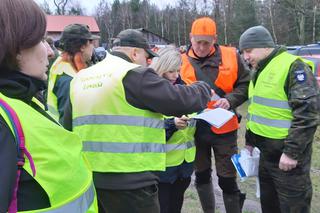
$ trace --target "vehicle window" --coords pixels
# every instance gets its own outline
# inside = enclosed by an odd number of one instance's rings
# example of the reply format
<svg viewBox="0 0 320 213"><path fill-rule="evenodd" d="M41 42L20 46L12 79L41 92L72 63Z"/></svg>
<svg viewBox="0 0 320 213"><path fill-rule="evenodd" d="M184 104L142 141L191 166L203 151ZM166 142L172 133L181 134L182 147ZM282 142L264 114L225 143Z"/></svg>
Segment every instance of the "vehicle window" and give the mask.
<svg viewBox="0 0 320 213"><path fill-rule="evenodd" d="M320 55L320 48L302 48L298 51L298 55Z"/></svg>
<svg viewBox="0 0 320 213"><path fill-rule="evenodd" d="M295 49L287 49L287 52L294 55L298 53L296 52L299 50Z"/></svg>
<svg viewBox="0 0 320 213"><path fill-rule="evenodd" d="M315 49L311 49L311 53L312 55L316 54L320 54L320 48L313 48Z"/></svg>

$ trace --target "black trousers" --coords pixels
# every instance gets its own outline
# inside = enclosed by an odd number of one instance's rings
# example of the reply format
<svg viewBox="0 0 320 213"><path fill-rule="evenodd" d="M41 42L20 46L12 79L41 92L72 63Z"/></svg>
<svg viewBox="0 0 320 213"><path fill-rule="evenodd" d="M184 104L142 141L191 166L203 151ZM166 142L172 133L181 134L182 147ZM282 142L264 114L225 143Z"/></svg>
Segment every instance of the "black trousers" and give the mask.
<svg viewBox="0 0 320 213"><path fill-rule="evenodd" d="M190 184L191 180L191 177L187 178L179 178L173 183L159 183L159 192L160 212L163 213L180 213L183 203L184 198L184 194L186 190Z"/></svg>
<svg viewBox="0 0 320 213"><path fill-rule="evenodd" d="M197 122L197 128L195 133L195 137L196 153L194 165L195 165L195 171L200 173L212 168L212 152L214 153L216 170L219 177L231 178L235 178L237 174L230 157L238 152L237 141L237 130L228 133L222 134L216 134L211 131L210 126L203 122ZM210 183L211 179L208 179L206 183Z"/></svg>
<svg viewBox="0 0 320 213"><path fill-rule="evenodd" d="M153 185L133 190L118 190L96 189L97 191L98 199L99 213L156 213L160 212L159 200L158 195L158 185Z"/></svg>

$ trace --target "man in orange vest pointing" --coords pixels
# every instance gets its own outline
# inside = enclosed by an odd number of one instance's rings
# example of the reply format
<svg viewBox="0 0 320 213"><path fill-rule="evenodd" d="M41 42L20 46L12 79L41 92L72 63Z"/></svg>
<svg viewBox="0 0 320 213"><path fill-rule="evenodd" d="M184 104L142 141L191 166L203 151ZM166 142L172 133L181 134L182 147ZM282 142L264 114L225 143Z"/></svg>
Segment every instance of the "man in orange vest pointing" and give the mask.
<svg viewBox="0 0 320 213"><path fill-rule="evenodd" d="M249 71L245 66L235 48L220 46L216 43L217 38L216 33L216 24L210 17L203 17L193 21L190 37L191 44L186 53L182 54L183 62L181 69L181 78L188 84L201 80L207 82L215 92L217 94L208 105L209 108L215 108L219 107L229 110L233 110L247 100L248 85L250 80ZM195 135L196 153L195 165L196 183L197 190L204 213L214 212L215 206L215 201L211 177L211 148L214 153L219 185L223 192L223 197L226 210L227 213L240 213L246 195L241 193L236 182L236 172L230 159L233 154L237 153L237 138L238 120L236 116L220 128L217 129L203 122L198 122Z"/></svg>

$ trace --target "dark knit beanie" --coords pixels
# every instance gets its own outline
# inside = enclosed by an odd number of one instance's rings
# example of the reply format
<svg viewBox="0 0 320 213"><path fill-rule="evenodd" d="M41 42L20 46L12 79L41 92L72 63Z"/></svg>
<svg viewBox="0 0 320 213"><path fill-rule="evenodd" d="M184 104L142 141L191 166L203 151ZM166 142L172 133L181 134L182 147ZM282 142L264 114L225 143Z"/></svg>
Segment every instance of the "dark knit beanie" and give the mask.
<svg viewBox="0 0 320 213"><path fill-rule="evenodd" d="M258 48L266 48L271 47L269 48L275 47L275 44L272 37L270 33L265 27L261 26L256 26L248 29L240 36L239 45L239 47L240 51L241 51L245 49Z"/></svg>

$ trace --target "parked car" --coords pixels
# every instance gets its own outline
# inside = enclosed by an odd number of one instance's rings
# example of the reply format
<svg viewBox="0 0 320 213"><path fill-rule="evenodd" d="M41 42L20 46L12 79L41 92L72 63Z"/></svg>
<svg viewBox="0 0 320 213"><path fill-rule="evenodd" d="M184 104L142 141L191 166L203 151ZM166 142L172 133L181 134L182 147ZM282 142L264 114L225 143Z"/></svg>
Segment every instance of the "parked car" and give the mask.
<svg viewBox="0 0 320 213"><path fill-rule="evenodd" d="M319 85L320 87L320 43L316 43L318 44L311 44L303 46L289 46L287 47L287 51L292 54L300 56L308 60L312 61L315 65L315 73L314 73L317 79Z"/></svg>
<svg viewBox="0 0 320 213"><path fill-rule="evenodd" d="M293 46L287 46L286 49L287 47L287 52L293 54L293 55L297 55L298 49L299 49L304 46L300 45L295 45Z"/></svg>
<svg viewBox="0 0 320 213"><path fill-rule="evenodd" d="M315 43L317 44L310 44L302 46L288 46L287 49L289 53L300 56L308 56L318 58L320 58L320 43Z"/></svg>

